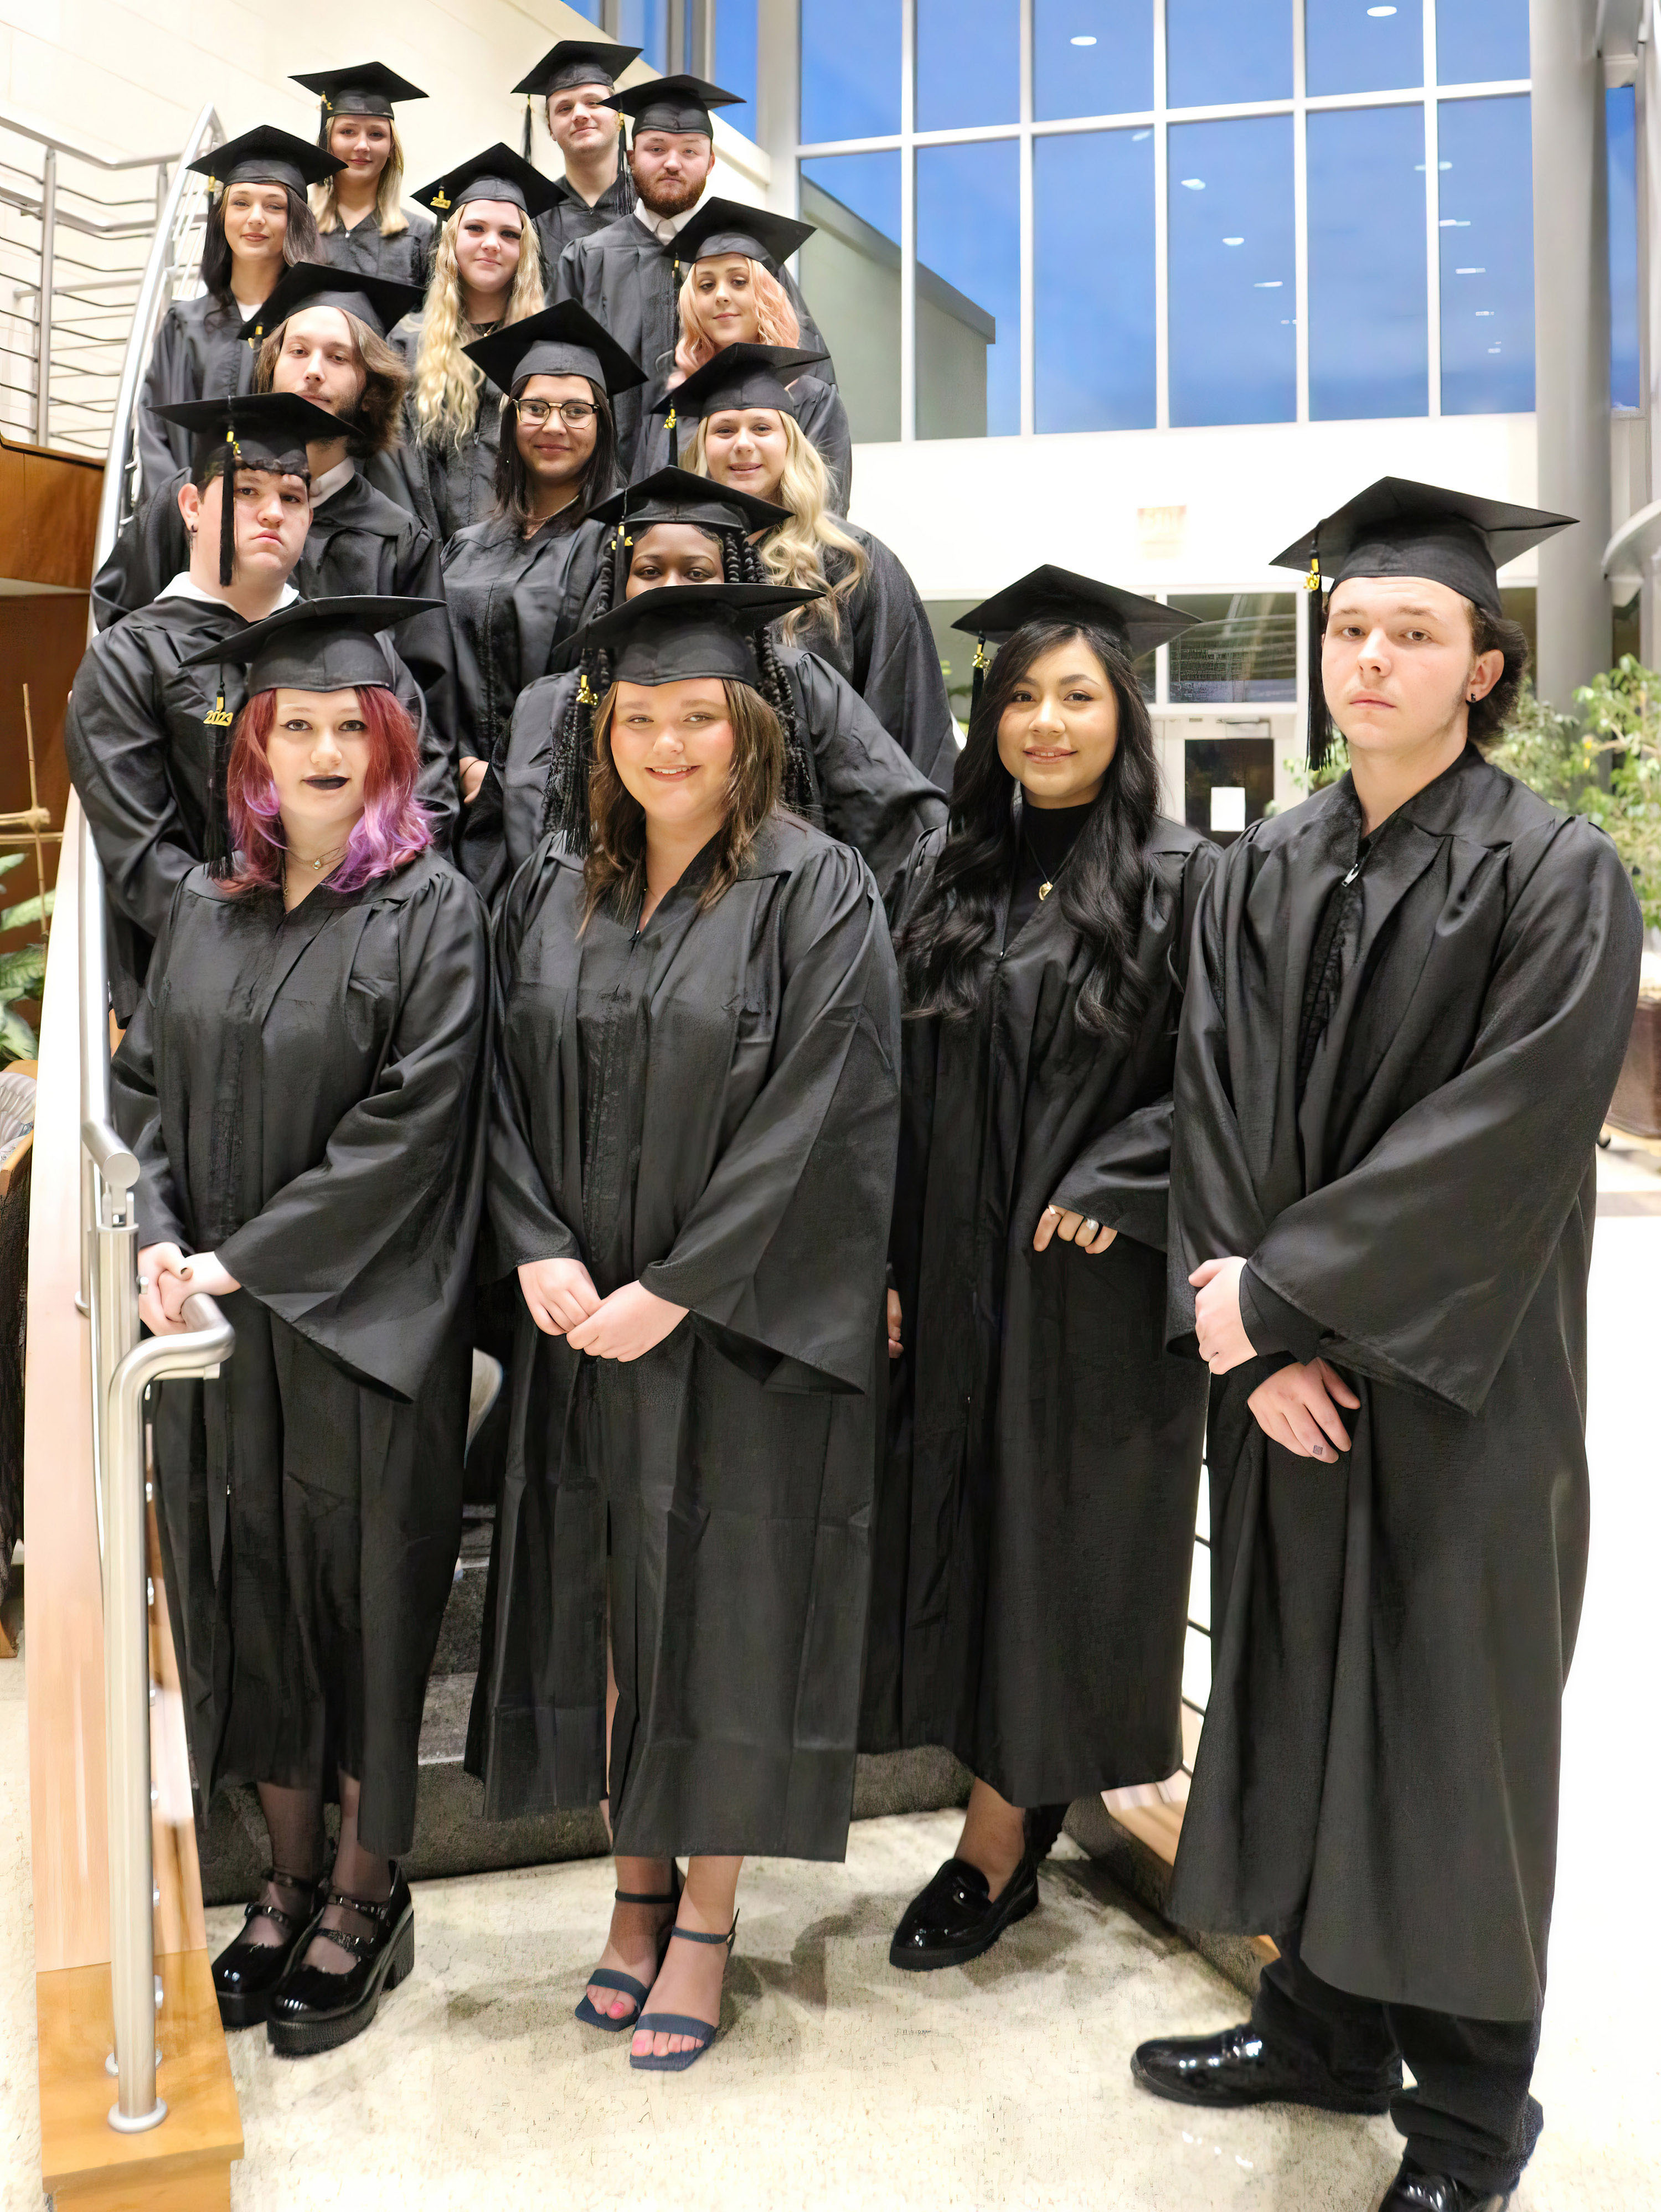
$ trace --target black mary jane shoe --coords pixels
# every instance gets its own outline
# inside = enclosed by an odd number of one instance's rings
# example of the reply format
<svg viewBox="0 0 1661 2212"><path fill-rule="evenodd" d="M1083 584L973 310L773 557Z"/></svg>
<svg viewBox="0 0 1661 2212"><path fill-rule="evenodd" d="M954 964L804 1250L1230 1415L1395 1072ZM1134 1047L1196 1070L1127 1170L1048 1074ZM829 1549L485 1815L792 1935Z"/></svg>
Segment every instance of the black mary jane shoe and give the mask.
<svg viewBox="0 0 1661 2212"><path fill-rule="evenodd" d="M1036 1862L1028 1851L995 1900L990 1896L988 1878L981 1870L957 1856L948 1860L906 1908L891 1943L890 1964L906 1972L928 1971L965 1964L985 1953L1010 1925L1033 1911L1039 1902Z"/></svg>
<svg viewBox="0 0 1661 2212"><path fill-rule="evenodd" d="M1143 2043L1132 2056L1131 2070L1137 2083L1155 2094L1177 2102L1213 2108L1242 2107L1272 2102L1294 2103L1338 2112L1373 2115L1384 2113L1400 2086L1399 2070L1380 2079L1376 2087L1356 2088L1321 2075L1267 2044L1248 2023L1206 2037L1166 2039Z"/></svg>
<svg viewBox="0 0 1661 2212"><path fill-rule="evenodd" d="M275 2054L285 2057L313 2056L345 2044L366 2030L374 2021L382 1991L394 1988L412 1972L414 1962L414 1905L407 1881L395 1866L391 1895L383 1902L366 1901L334 1890L327 1900L372 1922L374 1932L368 1936L346 1929L316 1927L312 1933L354 1954L357 1963L340 1972L304 1965L301 1953L271 1998L267 2021L268 2040Z"/></svg>
<svg viewBox="0 0 1661 2212"><path fill-rule="evenodd" d="M1378 2212L1501 2212L1512 2197L1512 2190L1495 2192L1459 2182L1451 2177L1424 2170L1409 2157L1404 2159L1392 2185L1382 2201Z"/></svg>
<svg viewBox="0 0 1661 2212"><path fill-rule="evenodd" d="M281 1906L256 1901L246 1909L243 1932L213 1960L212 1975L222 2025L232 2029L259 2026L266 2021L272 1996L325 1906L327 1875L301 1878L275 1868L265 1870L260 1881L298 1893L307 1901L302 1911L291 1913ZM285 1939L277 1945L261 1945L247 1940L246 1929L256 1917L268 1919Z"/></svg>

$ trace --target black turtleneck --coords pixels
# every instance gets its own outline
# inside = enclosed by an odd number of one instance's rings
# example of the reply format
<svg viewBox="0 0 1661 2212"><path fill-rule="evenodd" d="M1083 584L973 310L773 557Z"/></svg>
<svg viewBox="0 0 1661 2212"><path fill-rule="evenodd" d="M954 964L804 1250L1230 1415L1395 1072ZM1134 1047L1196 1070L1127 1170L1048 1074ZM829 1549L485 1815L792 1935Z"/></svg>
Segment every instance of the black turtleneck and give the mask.
<svg viewBox="0 0 1661 2212"><path fill-rule="evenodd" d="M1037 807L1029 801L1023 805L1005 940L1010 943L1038 907L1041 884L1052 884L1067 860L1093 804L1093 800L1080 805L1047 809Z"/></svg>

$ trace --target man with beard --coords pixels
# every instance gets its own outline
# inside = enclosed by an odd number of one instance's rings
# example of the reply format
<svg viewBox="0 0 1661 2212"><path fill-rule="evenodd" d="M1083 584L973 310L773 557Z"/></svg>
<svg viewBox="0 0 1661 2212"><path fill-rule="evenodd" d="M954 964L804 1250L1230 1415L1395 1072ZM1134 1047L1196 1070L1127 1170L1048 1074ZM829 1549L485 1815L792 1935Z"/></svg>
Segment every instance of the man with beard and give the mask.
<svg viewBox="0 0 1661 2212"><path fill-rule="evenodd" d="M574 299L599 320L626 353L647 369L650 381L642 390L621 393L616 404L618 467L625 479L636 474L638 447L653 431L650 405L666 390L678 331L678 297L687 269L676 251L676 239L703 197L715 161L711 107L744 103L739 96L691 76L673 76L619 92L603 104L633 119L629 164L637 204L631 213L566 246L549 276L550 299ZM783 284L799 316L802 350L824 354L824 343L791 276L770 260L764 264ZM835 383L829 361L819 373L825 383Z"/></svg>
<svg viewBox="0 0 1661 2212"><path fill-rule="evenodd" d="M630 214L635 199L620 154L624 117L608 104L616 88L616 79L642 50L607 42L561 40L513 88L526 99L522 153L529 161L532 150L532 96L543 96L547 129L563 158L563 177L555 181L557 202L534 220L545 268L551 270L566 245Z"/></svg>

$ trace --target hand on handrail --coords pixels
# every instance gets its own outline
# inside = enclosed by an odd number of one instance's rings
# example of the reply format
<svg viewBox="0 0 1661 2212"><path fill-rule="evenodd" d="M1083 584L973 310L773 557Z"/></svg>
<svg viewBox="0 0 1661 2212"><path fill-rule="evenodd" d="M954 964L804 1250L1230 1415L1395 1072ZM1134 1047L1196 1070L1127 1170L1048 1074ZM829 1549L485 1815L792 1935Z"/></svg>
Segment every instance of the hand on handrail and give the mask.
<svg viewBox="0 0 1661 2212"><path fill-rule="evenodd" d="M212 1252L186 1257L175 1243L158 1243L143 1249L138 1260L141 1288L140 1318L155 1336L186 1333L192 1326L182 1311L187 1299L202 1293L216 1298L240 1288Z"/></svg>

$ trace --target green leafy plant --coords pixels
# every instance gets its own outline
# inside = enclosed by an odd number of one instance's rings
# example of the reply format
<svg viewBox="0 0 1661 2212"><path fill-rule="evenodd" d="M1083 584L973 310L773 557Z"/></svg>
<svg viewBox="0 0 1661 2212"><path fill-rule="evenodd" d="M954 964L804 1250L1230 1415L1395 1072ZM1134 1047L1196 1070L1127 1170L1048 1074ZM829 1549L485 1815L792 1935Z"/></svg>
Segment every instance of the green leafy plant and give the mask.
<svg viewBox="0 0 1661 2212"><path fill-rule="evenodd" d="M34 1030L17 1010L19 1001L37 999L46 972L46 946L38 940L0 954L0 1063L37 1057L39 1042ZM0 911L0 933L31 925L38 927L51 915L55 894L50 890ZM29 856L20 850L0 857L0 876L11 871Z"/></svg>
<svg viewBox="0 0 1661 2212"><path fill-rule="evenodd" d="M1575 694L1585 726L1583 745L1593 780L1585 803L1579 807L1605 829L1630 872L1647 927L1661 927L1661 675L1629 655ZM1607 785L1597 773L1598 762L1607 762Z"/></svg>

